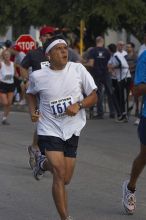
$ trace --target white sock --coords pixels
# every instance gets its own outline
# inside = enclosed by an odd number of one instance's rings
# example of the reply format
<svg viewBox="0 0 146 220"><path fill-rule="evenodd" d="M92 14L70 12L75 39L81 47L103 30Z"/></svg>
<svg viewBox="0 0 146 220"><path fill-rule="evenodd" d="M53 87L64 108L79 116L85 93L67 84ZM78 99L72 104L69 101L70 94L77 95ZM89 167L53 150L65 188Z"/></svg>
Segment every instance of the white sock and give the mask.
<svg viewBox="0 0 146 220"><path fill-rule="evenodd" d="M7 119L7 117L3 116L2 121L3 119L3 121Z"/></svg>

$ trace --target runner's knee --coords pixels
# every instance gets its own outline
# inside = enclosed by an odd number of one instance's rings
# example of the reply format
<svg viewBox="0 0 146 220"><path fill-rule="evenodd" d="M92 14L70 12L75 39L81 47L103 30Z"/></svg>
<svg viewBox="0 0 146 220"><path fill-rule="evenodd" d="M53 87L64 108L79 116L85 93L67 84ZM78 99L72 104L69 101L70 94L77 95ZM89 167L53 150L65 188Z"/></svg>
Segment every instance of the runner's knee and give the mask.
<svg viewBox="0 0 146 220"><path fill-rule="evenodd" d="M65 181L65 168L62 166L54 166L52 167L52 171L54 178L54 179L59 180Z"/></svg>

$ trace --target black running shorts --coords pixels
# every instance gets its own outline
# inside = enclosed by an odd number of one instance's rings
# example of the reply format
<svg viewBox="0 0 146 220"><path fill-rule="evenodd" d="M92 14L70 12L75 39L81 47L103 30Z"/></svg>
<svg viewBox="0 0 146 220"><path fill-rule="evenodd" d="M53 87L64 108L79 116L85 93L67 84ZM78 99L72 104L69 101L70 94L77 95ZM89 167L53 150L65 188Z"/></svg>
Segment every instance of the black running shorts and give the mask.
<svg viewBox="0 0 146 220"><path fill-rule="evenodd" d="M0 93L5 93L14 92L15 88L14 82L13 84L9 84L2 82L0 82Z"/></svg>
<svg viewBox="0 0 146 220"><path fill-rule="evenodd" d="M64 156L67 157L69 157L76 158L79 136L77 136L73 135L71 138L64 141L60 138L59 137L49 136L38 135L38 143L40 150L42 154L45 154L45 150L48 151L55 151L64 152Z"/></svg>
<svg viewBox="0 0 146 220"><path fill-rule="evenodd" d="M140 141L140 143L146 146L146 117L141 117L140 122L138 126L138 133Z"/></svg>

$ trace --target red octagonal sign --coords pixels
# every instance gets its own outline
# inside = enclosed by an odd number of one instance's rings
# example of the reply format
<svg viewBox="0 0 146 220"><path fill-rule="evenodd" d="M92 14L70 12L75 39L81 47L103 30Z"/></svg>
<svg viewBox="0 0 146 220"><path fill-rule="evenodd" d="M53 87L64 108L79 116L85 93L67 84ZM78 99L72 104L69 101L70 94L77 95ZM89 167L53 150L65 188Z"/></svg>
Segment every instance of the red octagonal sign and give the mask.
<svg viewBox="0 0 146 220"><path fill-rule="evenodd" d="M18 39L16 41L16 45L18 45L24 53L27 53L28 51L36 48L36 42L31 35L20 35Z"/></svg>

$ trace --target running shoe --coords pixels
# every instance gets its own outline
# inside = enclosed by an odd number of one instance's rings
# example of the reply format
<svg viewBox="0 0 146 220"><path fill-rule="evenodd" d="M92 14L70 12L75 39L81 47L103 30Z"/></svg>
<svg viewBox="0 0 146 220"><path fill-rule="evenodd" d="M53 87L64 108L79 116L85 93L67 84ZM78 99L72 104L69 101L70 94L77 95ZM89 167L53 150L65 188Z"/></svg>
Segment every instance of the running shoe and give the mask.
<svg viewBox="0 0 146 220"><path fill-rule="evenodd" d="M70 216L69 216L64 220L72 220L74 219Z"/></svg>
<svg viewBox="0 0 146 220"><path fill-rule="evenodd" d="M43 155L39 155L41 156L37 156L36 159L36 164L34 168L33 169L33 173L34 177L36 180L40 180L42 177L45 171L44 172L41 168L41 163L45 161L46 159L47 158Z"/></svg>
<svg viewBox="0 0 146 220"><path fill-rule="evenodd" d="M140 119L141 118L137 118L134 123L134 125L137 125L135 126L139 125Z"/></svg>
<svg viewBox="0 0 146 220"><path fill-rule="evenodd" d="M26 101L27 100L23 99L19 102L19 105L26 105Z"/></svg>
<svg viewBox="0 0 146 220"><path fill-rule="evenodd" d="M35 155L36 151L32 149L34 148L32 146L28 146L29 160L29 164L31 169L33 169L35 167L36 163L36 156Z"/></svg>
<svg viewBox="0 0 146 220"><path fill-rule="evenodd" d="M136 198L135 193L134 193L129 190L128 190L127 186L129 181L127 180L125 181L124 181L123 185L122 189L123 187L123 196L122 200L123 206L127 214L128 214L132 215L134 212L136 208Z"/></svg>
<svg viewBox="0 0 146 220"><path fill-rule="evenodd" d="M6 120L8 119L3 119L2 121L2 125L10 125L10 123Z"/></svg>

